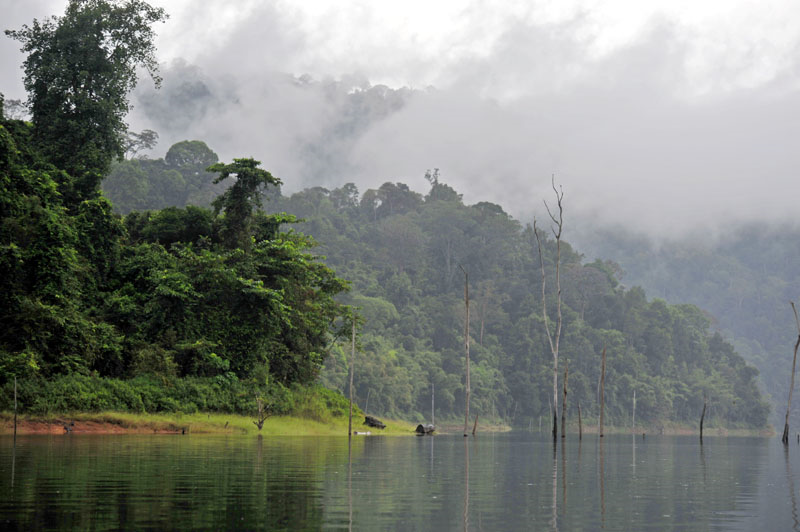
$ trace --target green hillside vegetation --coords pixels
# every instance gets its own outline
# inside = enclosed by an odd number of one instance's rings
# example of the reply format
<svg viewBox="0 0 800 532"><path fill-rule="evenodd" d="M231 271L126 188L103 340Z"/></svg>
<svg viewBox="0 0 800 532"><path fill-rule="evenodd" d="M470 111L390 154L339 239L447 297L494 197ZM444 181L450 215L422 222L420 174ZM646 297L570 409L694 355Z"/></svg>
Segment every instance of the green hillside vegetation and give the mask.
<svg viewBox="0 0 800 532"><path fill-rule="evenodd" d="M434 386L437 419L458 417L464 410L463 268L469 272L472 298L472 413L524 426L548 415L552 386L552 363L542 312L539 259L535 234L492 203L464 204L458 192L440 180L438 170L425 175L431 187L424 197L403 183L389 183L361 194L352 183L332 190L317 187L282 197L279 180L250 158L222 164L205 143L194 141L172 145L164 159L116 161L126 152L123 118L136 67L145 66L156 78L150 26L166 15L140 1L116 4L72 0L64 16L11 33L30 54L25 68L32 122L0 118L0 302L0 408L10 408L13 376L23 381L23 407L45 413L59 408L126 409L141 411L253 410L257 396L286 412L303 386L319 385L347 392L347 348L337 342L359 313L363 317L354 392L359 404L370 413L422 421L428 417ZM648 300L642 288L622 288L613 262L585 262L582 255L562 241L562 285L565 306L560 368L569 367L568 416L575 419L579 402L586 419L596 416L601 349L607 349L606 409L608 424L628 424L634 390L637 396L637 419L648 424L696 423L705 395L711 404L710 426L764 427L769 409L756 387L757 374L719 334L711 332L709 316L696 307ZM555 242L541 233L548 274L554 272ZM555 306L554 279L548 279L548 305ZM100 190L102 186L118 204L121 218Z"/></svg>
<svg viewBox="0 0 800 532"><path fill-rule="evenodd" d="M268 205L304 218L302 228L322 243L317 249L340 275L351 280L353 289L343 300L362 309L367 319L362 336L364 353L354 387L361 406L369 395L370 410L423 417L430 411L430 388L434 385L437 415L463 415L463 278L459 265L469 270L471 287L472 410L482 416L497 417L522 426L547 416L552 389L552 360L542 319L539 258L532 229L511 218L499 205L483 202L466 206L457 192L429 171L430 191L423 197L403 183L388 183L360 195L352 183L330 191L317 187L277 199ZM712 407L712 422L728 426L763 426L769 409L756 388L757 371L747 364L721 336L711 331L711 317L693 305L670 305L659 299L648 301L642 288L623 289L614 262L587 262L567 244L562 250L562 287L565 305L560 367L569 364L568 416L576 418L578 401L585 417L596 416L601 351L605 345L608 355L606 402L611 423L629 424L634 389L637 395L637 419L650 424L673 422L696 423L706 394ZM345 389L345 353L335 350L323 373L324 384L339 389ZM554 272L555 241L542 233L548 276ZM555 293L547 297L554 317ZM555 291L555 279L547 279L548 291Z"/></svg>
<svg viewBox="0 0 800 532"><path fill-rule="evenodd" d="M123 408L152 411L211 409L250 412L259 396L282 412L288 409L298 386L314 384L338 322L353 314L333 298L348 285L308 252L314 241L298 233L280 230L292 217L266 214L261 209L261 190L281 183L251 159L235 159L231 164L216 163L216 156L205 153L200 163L194 144L176 146L167 156L168 176L201 168L211 174L210 187L226 182L229 186L213 200L213 211L193 207L132 214L122 220L99 190L101 181L125 150L127 93L136 84L136 68L145 67L158 83L151 25L166 18L164 12L139 1L115 3L70 1L65 15L8 32L29 54L24 66L32 122L4 119L0 97L0 275L0 387L0 409L12 406L12 377L20 379L23 410Z"/></svg>
<svg viewBox="0 0 800 532"><path fill-rule="evenodd" d="M715 327L730 339L745 359L759 369L763 387L768 393L774 406L774 421L782 424L789 388L793 346L798 334L789 301L797 301L800 289L797 265L800 261L800 231L797 227L748 224L713 242L705 243L678 240L658 243L622 230L596 233L591 240L591 252L602 256L613 255L624 269L626 282L639 284L668 301L684 301L698 305L712 313L715 319ZM800 423L797 413L792 416L792 426Z"/></svg>

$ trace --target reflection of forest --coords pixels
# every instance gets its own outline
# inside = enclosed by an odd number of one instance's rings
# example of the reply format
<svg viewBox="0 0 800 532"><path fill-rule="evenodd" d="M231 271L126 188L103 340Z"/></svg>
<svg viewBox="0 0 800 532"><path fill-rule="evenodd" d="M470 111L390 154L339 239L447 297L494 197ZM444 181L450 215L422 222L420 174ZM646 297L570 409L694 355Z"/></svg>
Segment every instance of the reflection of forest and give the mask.
<svg viewBox="0 0 800 532"><path fill-rule="evenodd" d="M476 437L354 437L350 462L347 438L151 437L23 437L14 449L10 439L0 439L0 492L11 495L0 500L0 519L6 529L77 528L142 528L150 526L176 528L315 529L330 527L361 529L449 530L468 526L471 530L530 529L622 528L642 529L656 521L675 528L710 529L716 520L757 512L755 498L772 478L788 479L784 490L771 496L787 510L771 518L791 528L791 486L795 456L770 451L774 440L707 437L702 448L696 438L610 436L599 446L597 437L569 438L555 446L547 434L481 434Z"/></svg>

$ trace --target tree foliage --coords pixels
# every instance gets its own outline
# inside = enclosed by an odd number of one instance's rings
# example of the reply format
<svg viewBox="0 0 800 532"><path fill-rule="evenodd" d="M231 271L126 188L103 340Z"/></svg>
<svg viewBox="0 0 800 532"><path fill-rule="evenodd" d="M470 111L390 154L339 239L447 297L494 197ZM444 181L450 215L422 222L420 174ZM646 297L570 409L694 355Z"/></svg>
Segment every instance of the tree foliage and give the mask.
<svg viewBox="0 0 800 532"><path fill-rule="evenodd" d="M63 16L34 22L17 30L7 30L6 34L21 42L23 52L28 54L24 64L24 83L29 95L28 102L34 126L33 138L38 149L47 160L74 178L74 195L84 199L96 193L99 182L114 157L121 157L125 151L125 116L129 110L128 93L136 84L138 67L144 67L158 84L157 68L152 25L166 19L165 10L153 7L141 0L70 0Z"/></svg>
<svg viewBox="0 0 800 532"><path fill-rule="evenodd" d="M145 374L184 377L193 376L253 380L257 382L310 383L317 377L330 342L333 323L344 310L333 298L348 285L307 251L315 242L299 233L280 231L281 225L295 221L291 216L264 214L251 198L259 183L277 181L250 160L236 159L237 180L232 185L246 188L221 197L224 216L199 207L169 208L159 211L132 212L124 220L112 213L110 202L100 196L82 200L73 211L66 208L53 176L70 177L44 161L31 139L33 127L20 121L0 121L0 211L0 266L5 274L0 279L3 328L0 332L0 382L16 375L50 377L65 374L93 374L111 377L129 377ZM232 234L231 219L241 223Z"/></svg>
<svg viewBox="0 0 800 532"><path fill-rule="evenodd" d="M345 301L364 309L363 366L355 381L356 396L362 407L369 395L369 410L374 413L429 417L431 387L435 387L437 416L463 416L463 305L457 265L469 266L471 286L472 387L471 408L482 417L495 416L525 426L548 413L548 391L552 391L552 361L542 315L540 265L533 229L511 218L500 206L484 202L467 206L438 173L426 176L432 188L423 201L414 201L406 184L389 183L359 195L353 183L331 190L314 187L271 202L269 207L303 217L302 228L317 239L328 264L352 282L353 289ZM637 391L637 419L646 423L697 422L705 393L711 404L709 423L733 426L763 426L769 409L756 386L756 373L712 327L709 316L693 305L670 305L659 299L649 301L642 288L624 288L620 282L621 269L611 261L587 261L566 242L561 241L564 330L560 355L569 362L570 390L566 414L574 419L578 400L586 416L596 415L600 352L607 347L606 414L614 425L629 422L633 390ZM540 234L547 275L548 311L555 315L555 239ZM334 350L322 378L330 386L345 390L346 352Z"/></svg>

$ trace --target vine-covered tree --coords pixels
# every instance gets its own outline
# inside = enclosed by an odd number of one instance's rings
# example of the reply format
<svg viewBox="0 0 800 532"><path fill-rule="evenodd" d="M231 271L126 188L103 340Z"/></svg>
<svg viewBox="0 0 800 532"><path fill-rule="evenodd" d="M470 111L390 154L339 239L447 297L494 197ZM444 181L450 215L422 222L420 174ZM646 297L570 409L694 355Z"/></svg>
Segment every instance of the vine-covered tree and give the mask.
<svg viewBox="0 0 800 532"><path fill-rule="evenodd" d="M251 158L240 158L235 160L230 164L217 163L208 167L208 171L220 174L213 182L218 183L230 177L234 177L236 182L222 195L212 202L216 213L224 211L223 227L221 233L224 244L232 249L238 247L244 249L250 249L251 222L254 210L262 205L261 195L264 188L271 185L276 186L282 184L281 180L272 176L269 172L258 167L261 163Z"/></svg>

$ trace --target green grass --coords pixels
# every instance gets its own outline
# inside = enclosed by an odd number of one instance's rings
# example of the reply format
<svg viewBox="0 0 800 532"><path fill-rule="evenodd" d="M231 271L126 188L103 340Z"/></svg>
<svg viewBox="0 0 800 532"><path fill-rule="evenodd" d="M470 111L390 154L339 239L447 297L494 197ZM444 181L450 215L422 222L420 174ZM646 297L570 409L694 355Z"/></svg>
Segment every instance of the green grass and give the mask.
<svg viewBox="0 0 800 532"><path fill-rule="evenodd" d="M233 414L211 413L194 413L190 414L172 413L145 414L120 412L79 413L69 414L33 415L19 415L20 428L31 423L41 423L62 424L72 422L97 424L97 432L103 432L103 426L109 428L118 427L130 432L179 432L185 429L190 434L229 434L283 436L292 435L313 436L346 435L348 430L348 419L344 417L336 417L326 421L321 421L293 416L275 416L266 420L260 432L255 425L252 417ZM364 417L353 418L353 430L360 432L371 431L371 435L408 435L413 434L414 425L400 421L384 420L387 425L386 430L371 429L361 424ZM9 434L13 432L13 413L3 412L0 416L0 434ZM76 432L82 430L78 425Z"/></svg>

